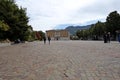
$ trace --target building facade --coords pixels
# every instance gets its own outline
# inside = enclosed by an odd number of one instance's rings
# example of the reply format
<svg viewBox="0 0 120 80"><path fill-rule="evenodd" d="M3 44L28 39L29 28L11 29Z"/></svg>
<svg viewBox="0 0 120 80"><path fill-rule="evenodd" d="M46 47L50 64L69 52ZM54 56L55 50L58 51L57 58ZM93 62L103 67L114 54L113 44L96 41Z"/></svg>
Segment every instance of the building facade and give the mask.
<svg viewBox="0 0 120 80"><path fill-rule="evenodd" d="M66 30L49 30L47 31L46 32L46 36L49 37L47 36L51 37L51 40L70 40L70 35L68 31Z"/></svg>

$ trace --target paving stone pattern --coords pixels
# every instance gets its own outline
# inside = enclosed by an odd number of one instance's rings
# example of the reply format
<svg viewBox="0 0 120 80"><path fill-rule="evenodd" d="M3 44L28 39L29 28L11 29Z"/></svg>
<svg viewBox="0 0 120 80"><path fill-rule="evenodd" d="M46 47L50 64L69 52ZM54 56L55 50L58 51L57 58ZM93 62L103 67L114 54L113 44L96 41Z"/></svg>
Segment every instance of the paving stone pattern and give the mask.
<svg viewBox="0 0 120 80"><path fill-rule="evenodd" d="M46 42L45 46L43 42L33 42L21 44L12 45L0 47L0 80L120 80L120 43L116 42L113 42L104 44L103 41L52 41L50 45L47 43Z"/></svg>

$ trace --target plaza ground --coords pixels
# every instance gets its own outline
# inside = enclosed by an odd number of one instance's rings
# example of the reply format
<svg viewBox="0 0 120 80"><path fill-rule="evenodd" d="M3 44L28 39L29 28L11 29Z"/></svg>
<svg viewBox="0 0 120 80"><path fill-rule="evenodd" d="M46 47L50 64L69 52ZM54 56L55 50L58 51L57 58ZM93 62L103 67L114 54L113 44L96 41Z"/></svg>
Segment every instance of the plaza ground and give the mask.
<svg viewBox="0 0 120 80"><path fill-rule="evenodd" d="M106 43L106 44L101 41L52 41L50 45L49 46L48 41L45 45L43 42L31 42L13 45L1 44L0 49L0 80L120 80L120 43L116 42Z"/></svg>

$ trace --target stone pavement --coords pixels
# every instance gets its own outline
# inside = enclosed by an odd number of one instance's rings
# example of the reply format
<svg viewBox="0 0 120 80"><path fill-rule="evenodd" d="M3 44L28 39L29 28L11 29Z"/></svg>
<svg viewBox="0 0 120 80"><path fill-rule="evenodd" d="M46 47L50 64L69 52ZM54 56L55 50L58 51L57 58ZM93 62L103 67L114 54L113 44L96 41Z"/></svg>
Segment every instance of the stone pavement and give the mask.
<svg viewBox="0 0 120 80"><path fill-rule="evenodd" d="M32 42L23 44L19 44L15 45L7 46L0 47L0 80L120 80L120 43L116 42L113 42L105 44L104 45L103 41L56 41L52 41L50 45L48 43L44 45L44 43L42 42Z"/></svg>
<svg viewBox="0 0 120 80"><path fill-rule="evenodd" d="M0 47L2 47L11 45L11 43L0 43Z"/></svg>

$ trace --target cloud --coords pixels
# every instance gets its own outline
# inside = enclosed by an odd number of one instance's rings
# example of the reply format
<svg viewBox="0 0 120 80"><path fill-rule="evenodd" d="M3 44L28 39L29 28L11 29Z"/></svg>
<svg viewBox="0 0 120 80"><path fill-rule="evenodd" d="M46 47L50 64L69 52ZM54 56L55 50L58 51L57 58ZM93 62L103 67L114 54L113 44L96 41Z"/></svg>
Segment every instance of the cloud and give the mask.
<svg viewBox="0 0 120 80"><path fill-rule="evenodd" d="M88 21L101 19L105 19L110 12L115 10L120 11L120 7L119 6L120 0L16 0L16 2L19 6L23 6L23 7L27 8L27 14L30 18L30 20L29 24L32 25L33 29L36 30L40 30L44 31L55 28L55 26L62 24L69 24L86 23Z"/></svg>

